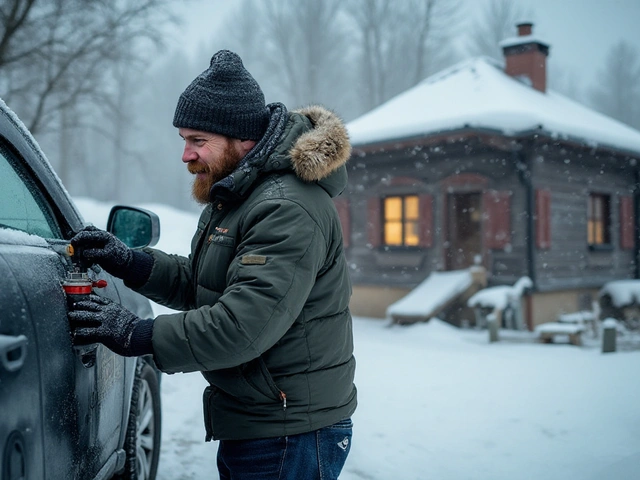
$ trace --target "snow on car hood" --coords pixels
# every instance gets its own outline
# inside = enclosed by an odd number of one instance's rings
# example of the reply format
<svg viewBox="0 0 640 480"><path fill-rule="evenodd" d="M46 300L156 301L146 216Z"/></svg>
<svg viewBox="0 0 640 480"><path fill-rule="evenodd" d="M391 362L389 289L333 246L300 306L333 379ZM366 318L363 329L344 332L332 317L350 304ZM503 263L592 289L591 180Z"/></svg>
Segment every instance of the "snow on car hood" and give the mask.
<svg viewBox="0 0 640 480"><path fill-rule="evenodd" d="M17 245L22 245L42 247L49 247L49 245L45 239L39 236L30 234L23 231L0 227L0 244Z"/></svg>

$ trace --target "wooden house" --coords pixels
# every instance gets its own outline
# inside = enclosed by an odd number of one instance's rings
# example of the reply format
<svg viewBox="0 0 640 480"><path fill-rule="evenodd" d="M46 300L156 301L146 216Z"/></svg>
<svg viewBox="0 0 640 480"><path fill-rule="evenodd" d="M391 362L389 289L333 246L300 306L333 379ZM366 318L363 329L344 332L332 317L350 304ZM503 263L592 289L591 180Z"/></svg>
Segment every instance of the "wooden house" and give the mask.
<svg viewBox="0 0 640 480"><path fill-rule="evenodd" d="M640 269L637 213L640 171L640 132L546 89L546 62L550 47L532 34L532 24L519 24L518 36L503 42L504 65L485 58L472 59L440 72L347 125L354 148L347 191L337 200L354 290L352 308L355 315L384 317L387 306L406 295L432 272L463 269L478 263L486 268L489 285L510 285L527 275L534 284L524 304L525 323L530 329L563 313L590 307L599 287L610 280L639 278Z"/></svg>

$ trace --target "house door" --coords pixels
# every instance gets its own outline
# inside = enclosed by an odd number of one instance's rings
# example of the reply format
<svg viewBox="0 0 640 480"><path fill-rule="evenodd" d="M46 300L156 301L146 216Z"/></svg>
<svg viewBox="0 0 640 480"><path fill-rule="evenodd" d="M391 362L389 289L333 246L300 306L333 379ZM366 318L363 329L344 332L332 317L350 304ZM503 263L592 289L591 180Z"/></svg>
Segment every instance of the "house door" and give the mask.
<svg viewBox="0 0 640 480"><path fill-rule="evenodd" d="M481 193L462 193L460 194L449 194L448 198L447 225L447 240L445 252L446 266L447 270L453 270L467 268L474 265L476 257L482 255L482 198Z"/></svg>

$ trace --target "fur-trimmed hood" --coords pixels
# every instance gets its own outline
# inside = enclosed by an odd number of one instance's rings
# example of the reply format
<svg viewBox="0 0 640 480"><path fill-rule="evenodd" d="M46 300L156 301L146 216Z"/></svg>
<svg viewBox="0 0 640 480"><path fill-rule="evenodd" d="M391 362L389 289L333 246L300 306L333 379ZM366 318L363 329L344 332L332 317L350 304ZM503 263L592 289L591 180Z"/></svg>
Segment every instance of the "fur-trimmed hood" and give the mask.
<svg viewBox="0 0 640 480"><path fill-rule="evenodd" d="M234 172L213 186L210 195L212 203L216 199L241 199L246 197L260 176L270 172L291 170L304 182L316 182L333 197L342 192L346 186L347 176L345 165L351 154L351 147L347 130L343 122L336 114L321 106L311 106L290 112L281 103L267 105L271 112L269 126L264 136L240 163Z"/></svg>
<svg viewBox="0 0 640 480"><path fill-rule="evenodd" d="M289 152L291 158L292 166L298 177L307 182L322 180L347 162L351 154L351 147L347 130L343 122L337 115L321 106L310 106L291 113L302 115L309 119L314 128L299 136Z"/></svg>

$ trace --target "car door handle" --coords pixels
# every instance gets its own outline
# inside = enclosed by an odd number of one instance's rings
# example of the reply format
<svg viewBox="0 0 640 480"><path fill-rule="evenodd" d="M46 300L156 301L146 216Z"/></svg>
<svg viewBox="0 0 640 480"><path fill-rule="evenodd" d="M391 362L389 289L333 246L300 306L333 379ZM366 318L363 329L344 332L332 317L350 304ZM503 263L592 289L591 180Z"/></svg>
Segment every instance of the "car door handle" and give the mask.
<svg viewBox="0 0 640 480"><path fill-rule="evenodd" d="M14 336L0 335L0 362L5 370L9 372L13 372L18 370L23 367L27 352L27 337L23 335Z"/></svg>
<svg viewBox="0 0 640 480"><path fill-rule="evenodd" d="M94 366L96 362L98 344L89 344L91 345L79 346L74 346L74 349L79 357L82 363L85 368L90 368Z"/></svg>

